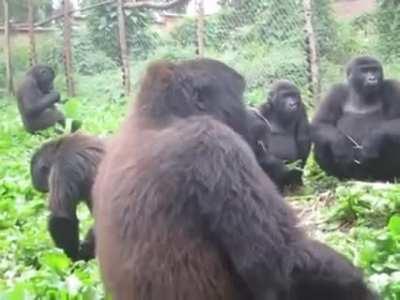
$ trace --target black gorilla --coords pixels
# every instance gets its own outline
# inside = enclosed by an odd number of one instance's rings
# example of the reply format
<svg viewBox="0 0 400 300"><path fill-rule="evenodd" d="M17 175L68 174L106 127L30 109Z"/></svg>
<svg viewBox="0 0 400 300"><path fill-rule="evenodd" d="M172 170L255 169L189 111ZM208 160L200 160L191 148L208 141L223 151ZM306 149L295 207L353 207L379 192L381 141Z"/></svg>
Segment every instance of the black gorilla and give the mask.
<svg viewBox="0 0 400 300"><path fill-rule="evenodd" d="M300 161L300 167L303 168L309 155L311 146L310 129L309 123L304 105L302 102L300 91L292 82L284 80L278 80L271 88L267 101L260 107L260 111L264 118L269 122L271 129L266 145L272 155L285 162L290 163ZM290 184L302 184L301 180L302 172L297 170L297 175Z"/></svg>
<svg viewBox="0 0 400 300"><path fill-rule="evenodd" d="M269 147L269 143L271 135L271 126L268 120L264 118L256 108L248 108L247 113L249 128L249 142L256 156L258 162L261 167L282 192L286 186L290 186L301 182L301 172L296 169L291 169L285 165L284 161L272 154Z"/></svg>
<svg viewBox="0 0 400 300"><path fill-rule="evenodd" d="M17 91L18 106L25 129L31 133L51 127L57 123L64 124L64 115L55 107L55 103L60 100L60 95L53 87L53 81L55 77L53 69L46 65L34 65L27 73Z"/></svg>
<svg viewBox="0 0 400 300"><path fill-rule="evenodd" d="M31 175L33 186L38 190L42 192L50 192L49 197L49 206L50 210L49 225L49 231L56 245L64 250L67 255L73 260L83 259L87 260L94 257L94 244L93 229L89 231L83 243L79 245L79 220L77 219L76 210L79 202L84 200L90 210L92 206L91 199L91 190L97 170L97 167L104 153L104 146L103 141L96 137L79 133L75 133L46 143L41 146L34 154L31 160Z"/></svg>
<svg viewBox="0 0 400 300"><path fill-rule="evenodd" d="M347 83L339 84L332 88L318 109L312 123L313 139L315 143L315 159L324 171L341 179L350 178L365 180L392 180L400 175L400 158L398 154L400 149L400 82L392 80L384 80L382 64L374 58L366 56L361 56L352 60L347 67Z"/></svg>
<svg viewBox="0 0 400 300"><path fill-rule="evenodd" d="M107 151L100 165L93 190L96 231L96 249L104 282L113 299L160 300L190 299L195 300L250 300L263 299L314 300L318 299L371 300L376 298L366 287L359 272L333 250L308 239L299 228L296 217L260 167L248 143L239 135L247 132L246 111L243 102L244 80L237 72L220 62L207 59L199 59L178 63L160 62L152 64L148 69L133 109L114 138L107 145ZM320 289L323 284L327 291Z"/></svg>

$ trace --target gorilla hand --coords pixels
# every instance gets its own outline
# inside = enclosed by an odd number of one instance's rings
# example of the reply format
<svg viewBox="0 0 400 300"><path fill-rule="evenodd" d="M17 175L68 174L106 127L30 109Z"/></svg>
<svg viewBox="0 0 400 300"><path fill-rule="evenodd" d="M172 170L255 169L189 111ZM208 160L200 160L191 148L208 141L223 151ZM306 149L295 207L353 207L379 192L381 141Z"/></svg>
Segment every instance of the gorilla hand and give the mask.
<svg viewBox="0 0 400 300"><path fill-rule="evenodd" d="M50 95L51 98L54 103L59 102L60 100L60 93L58 91L54 90L52 90L49 95Z"/></svg>
<svg viewBox="0 0 400 300"><path fill-rule="evenodd" d="M346 164L351 162L354 161L354 155L353 146L349 139L343 134L339 133L338 134L335 140L330 145L332 153L336 162L342 164Z"/></svg>
<svg viewBox="0 0 400 300"><path fill-rule="evenodd" d="M362 143L361 156L361 160L363 161L367 161L378 158L380 154L381 146L383 143L384 135L380 132L376 130L371 133L371 134L364 138L363 142Z"/></svg>

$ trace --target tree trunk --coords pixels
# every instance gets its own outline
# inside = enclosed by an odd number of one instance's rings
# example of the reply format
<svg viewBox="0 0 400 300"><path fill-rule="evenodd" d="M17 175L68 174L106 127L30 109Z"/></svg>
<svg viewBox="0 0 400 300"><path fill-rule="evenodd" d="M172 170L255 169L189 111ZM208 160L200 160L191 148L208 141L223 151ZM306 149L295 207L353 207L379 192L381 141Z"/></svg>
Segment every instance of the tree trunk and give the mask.
<svg viewBox="0 0 400 300"><path fill-rule="evenodd" d="M131 92L130 77L129 54L129 50L127 40L124 7L124 0L118 0L118 25L119 35L120 51L121 57L122 75L122 79L125 95L126 96L130 96Z"/></svg>
<svg viewBox="0 0 400 300"><path fill-rule="evenodd" d="M204 54L204 0L197 0L197 47L196 51L198 56L203 58Z"/></svg>
<svg viewBox="0 0 400 300"><path fill-rule="evenodd" d="M305 16L305 29L307 37L306 50L308 59L310 76L311 90L314 99L318 99L320 94L319 69L319 65L316 38L313 25L312 18L312 0L303 0L303 4Z"/></svg>
<svg viewBox="0 0 400 300"><path fill-rule="evenodd" d="M10 32L9 15L9 11L8 0L3 0L4 18L4 47L6 70L6 90L9 96L14 94L13 74L12 73L11 53L10 48Z"/></svg>
<svg viewBox="0 0 400 300"><path fill-rule="evenodd" d="M36 47L35 43L34 26L34 9L32 0L27 0L28 8L28 15L29 33L28 31L29 37L29 46L30 44L29 51L29 56L30 66L34 66L37 62Z"/></svg>
<svg viewBox="0 0 400 300"><path fill-rule="evenodd" d="M68 96L75 96L75 87L73 75L72 53L71 42L71 36L72 28L71 17L69 12L71 9L71 5L69 0L63 0L64 5L63 6L64 19L63 26L64 50L63 49L64 60L65 78L66 76L67 92Z"/></svg>

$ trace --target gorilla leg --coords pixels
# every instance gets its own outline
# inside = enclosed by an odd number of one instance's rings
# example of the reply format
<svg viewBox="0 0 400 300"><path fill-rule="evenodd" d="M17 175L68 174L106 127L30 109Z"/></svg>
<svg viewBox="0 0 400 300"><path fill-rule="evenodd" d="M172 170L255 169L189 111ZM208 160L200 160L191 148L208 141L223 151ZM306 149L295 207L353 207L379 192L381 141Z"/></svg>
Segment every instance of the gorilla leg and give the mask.
<svg viewBox="0 0 400 300"><path fill-rule="evenodd" d="M36 118L30 121L29 132L33 133L40 130L45 129L52 126L57 123L60 123L64 128L65 124L65 118L63 114L61 112L54 108L51 108L47 109Z"/></svg>
<svg viewBox="0 0 400 300"><path fill-rule="evenodd" d="M297 260L293 273L293 285L290 299L295 300L351 300L358 299L373 300L378 298L375 294L368 289L363 280L362 273L355 267L344 257L329 247L317 241L305 240L298 245Z"/></svg>

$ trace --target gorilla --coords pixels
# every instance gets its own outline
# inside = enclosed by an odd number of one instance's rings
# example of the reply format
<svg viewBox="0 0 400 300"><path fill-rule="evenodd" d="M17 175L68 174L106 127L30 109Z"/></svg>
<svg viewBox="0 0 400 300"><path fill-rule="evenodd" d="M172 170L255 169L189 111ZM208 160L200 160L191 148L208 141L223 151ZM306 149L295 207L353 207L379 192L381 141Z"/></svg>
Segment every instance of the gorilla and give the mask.
<svg viewBox="0 0 400 300"><path fill-rule="evenodd" d="M246 111L243 101L245 83L241 75L223 63L209 59L198 59L175 63L163 61L153 63L148 68L132 110L114 137L107 144L107 151L100 165L93 189L96 238L96 250L104 283L113 299L160 300L190 299L195 300L256 300L260 299L283 300L315 300L319 299L370 300L378 298L366 287L360 272L346 260L331 249L307 238L298 225L297 218L259 165L252 150L243 137L247 130Z"/></svg>
<svg viewBox="0 0 400 300"><path fill-rule="evenodd" d="M347 82L333 86L319 107L312 122L312 137L315 143L315 158L317 162L326 173L342 179L351 178L361 180L393 180L400 175L400 158L398 154L400 147L400 84L397 80L385 80L381 63L377 59L367 56L361 56L353 59L347 66Z"/></svg>
<svg viewBox="0 0 400 300"><path fill-rule="evenodd" d="M65 121L64 115L55 107L55 103L60 102L60 95L53 87L53 81L55 77L53 69L46 65L35 65L27 72L25 77L18 88L17 93L18 107L25 128L30 134L50 127L58 123L64 125Z"/></svg>
<svg viewBox="0 0 400 300"><path fill-rule="evenodd" d="M269 121L262 116L258 109L250 107L252 108L247 108L247 115L249 127L249 134L250 144L256 156L256 158L261 167L277 186L281 192L287 187L292 186L300 181L301 183L301 171L295 169L291 169L285 165L284 161L270 152L269 144L271 133L271 125Z"/></svg>
<svg viewBox="0 0 400 300"><path fill-rule="evenodd" d="M83 200L90 210L92 209L91 190L99 163L104 154L105 146L103 141L97 137L79 133L74 133L46 143L36 150L31 160L31 177L34 188L41 192L49 192L49 203L50 215L48 225L50 234L57 247L62 248L67 255L73 260L88 260L94 257L94 234L92 228L87 234L85 240L80 245L79 238L79 221L76 214L77 206Z"/></svg>
<svg viewBox="0 0 400 300"><path fill-rule="evenodd" d="M271 128L269 137L266 144L271 154L285 162L290 163L300 161L300 167L303 168L309 155L311 147L310 127L305 108L301 98L300 90L291 82L286 80L280 80L274 83L268 96L267 102L260 106L260 111L263 116L269 123ZM302 172L297 170L297 175L293 180L292 185L302 184Z"/></svg>

